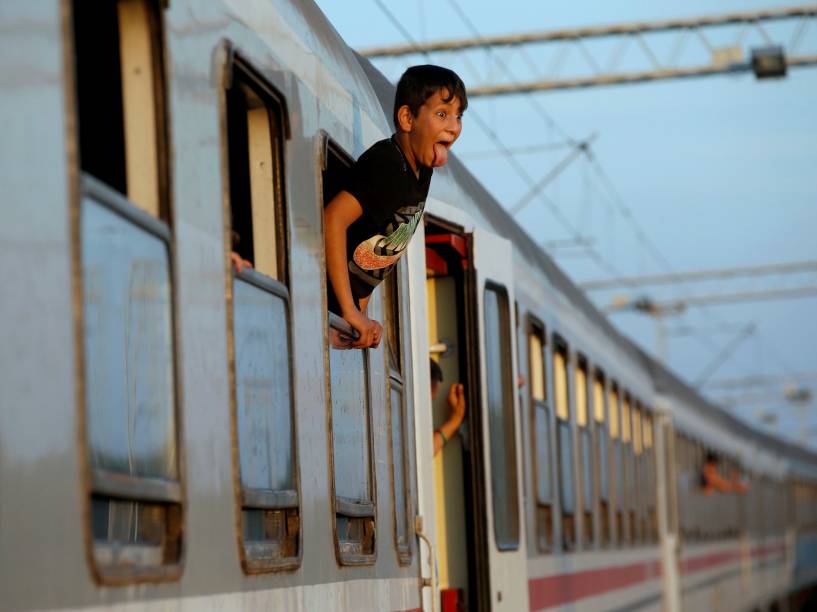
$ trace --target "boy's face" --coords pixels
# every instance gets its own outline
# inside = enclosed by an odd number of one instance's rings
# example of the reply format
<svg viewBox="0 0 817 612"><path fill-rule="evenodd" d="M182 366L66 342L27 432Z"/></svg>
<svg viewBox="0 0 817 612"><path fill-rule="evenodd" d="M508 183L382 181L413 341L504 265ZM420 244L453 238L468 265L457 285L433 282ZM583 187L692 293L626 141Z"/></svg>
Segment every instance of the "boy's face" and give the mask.
<svg viewBox="0 0 817 612"><path fill-rule="evenodd" d="M410 122L408 133L411 152L416 163L428 167L438 167L444 165L448 159L448 151L460 134L462 127L462 116L460 100L457 96L447 102L443 100L449 96L448 90L443 89L430 96L420 108L416 117L412 116L409 110L407 117ZM405 129L405 126L401 120L401 127Z"/></svg>

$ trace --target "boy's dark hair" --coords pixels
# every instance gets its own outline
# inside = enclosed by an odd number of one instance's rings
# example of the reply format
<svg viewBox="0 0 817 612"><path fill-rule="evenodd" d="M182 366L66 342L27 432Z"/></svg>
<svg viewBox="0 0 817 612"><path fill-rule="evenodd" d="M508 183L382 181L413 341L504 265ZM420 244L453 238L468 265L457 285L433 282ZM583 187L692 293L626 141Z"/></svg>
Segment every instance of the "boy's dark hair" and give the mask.
<svg viewBox="0 0 817 612"><path fill-rule="evenodd" d="M468 105L466 90L464 83L454 71L440 66L427 64L409 67L402 75L397 85L393 115L394 128L399 130L397 117L399 109L406 104L416 118L420 108L429 97L442 90L447 90L449 96L442 100L447 103L458 97L461 104L460 112L464 112Z"/></svg>
<svg viewBox="0 0 817 612"><path fill-rule="evenodd" d="M443 382L443 373L438 363L432 359L430 359L430 370L431 382L434 383L434 382L441 383Z"/></svg>
<svg viewBox="0 0 817 612"><path fill-rule="evenodd" d="M719 462L717 454L712 451L707 451L705 455L705 463L713 463L717 464Z"/></svg>

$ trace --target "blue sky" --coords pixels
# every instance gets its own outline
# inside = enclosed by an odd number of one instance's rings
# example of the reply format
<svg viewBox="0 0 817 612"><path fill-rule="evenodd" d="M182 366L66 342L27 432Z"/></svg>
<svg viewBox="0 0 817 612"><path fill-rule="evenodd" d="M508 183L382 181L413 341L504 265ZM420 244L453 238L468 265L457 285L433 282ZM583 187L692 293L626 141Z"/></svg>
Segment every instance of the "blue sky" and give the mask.
<svg viewBox="0 0 817 612"><path fill-rule="evenodd" d="M786 79L759 81L747 74L533 94L535 102L553 123L549 124L524 96L473 99L470 109L492 125L507 147L528 147L597 135L592 148L597 166L581 157L544 191L579 234L592 240L598 256L624 275L746 266L817 259L817 67L792 69ZM669 365L689 381L697 379L717 354L740 333L736 326L754 323L757 328L712 375L712 379L811 372L816 376L799 382L817 394L817 301L817 297L697 308L667 320L667 328L695 327L695 335L669 337ZM458 6L481 35L524 32L591 25L707 15L790 6L791 2L747 1L584 2L437 0L380 0L416 41L471 36L471 31L457 10ZM581 53L574 47L560 64L558 46L531 47L526 58L515 52L472 52L465 56L433 54L429 61L454 67L468 84L497 79L504 66L525 81L559 66L561 76L588 72ZM355 48L408 42L374 0L322 0L317 3L347 42ZM503 158L480 156L496 147L466 112L463 134L455 149L504 206L512 207L529 188ZM762 413L778 416L772 430L817 446L817 402L801 408L784 401L782 385L739 391L767 397L764 401L745 401L736 411L758 425ZM755 290L780 285L781 278L724 283L713 283L649 290L654 299L675 299L692 295ZM539 200L534 200L517 217L541 241L565 240L571 235ZM556 260L577 282L611 276L580 250L552 250ZM654 322L637 313L611 314L612 321L650 351L655 351ZM564 148L516 156L536 181L568 153ZM793 39L797 21L764 26L772 41L788 46ZM406 65L427 61L421 56L375 61L388 77L395 79ZM662 62L670 57L678 35L666 34L646 38ZM680 54L681 65L707 60L706 49L691 36ZM621 57L620 70L645 68L647 58L631 43ZM799 41L799 53L817 54L817 21L812 20ZM706 32L713 47L733 44L739 31L734 27ZM599 62L607 62L616 41L601 41L585 45ZM638 240L632 225L620 210L625 205L665 264ZM748 29L740 45L744 49L765 44L760 33ZM817 272L790 278L790 286L817 285ZM622 290L591 295L601 306ZM610 188L598 174L597 167L608 177Z"/></svg>

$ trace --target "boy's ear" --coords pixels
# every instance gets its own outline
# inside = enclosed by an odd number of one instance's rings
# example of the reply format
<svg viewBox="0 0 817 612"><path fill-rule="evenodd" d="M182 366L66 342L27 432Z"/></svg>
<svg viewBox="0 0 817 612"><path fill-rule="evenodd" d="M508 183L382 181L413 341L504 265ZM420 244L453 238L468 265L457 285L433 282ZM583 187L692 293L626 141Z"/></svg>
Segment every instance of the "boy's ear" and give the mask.
<svg viewBox="0 0 817 612"><path fill-rule="evenodd" d="M413 123L415 118L408 105L402 105L397 112L398 129L402 132L411 132L413 128Z"/></svg>

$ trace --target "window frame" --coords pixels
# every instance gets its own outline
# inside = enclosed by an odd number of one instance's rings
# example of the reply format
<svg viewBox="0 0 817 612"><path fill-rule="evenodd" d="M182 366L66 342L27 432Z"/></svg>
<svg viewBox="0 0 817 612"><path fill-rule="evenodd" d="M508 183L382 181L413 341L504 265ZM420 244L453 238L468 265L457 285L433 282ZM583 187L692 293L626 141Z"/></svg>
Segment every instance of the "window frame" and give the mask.
<svg viewBox="0 0 817 612"><path fill-rule="evenodd" d="M62 19L62 30L68 64L65 74L68 92L67 113L74 120L73 128L67 136L69 147L68 162L72 185L69 190L70 230L74 315L75 396L78 409L78 440L83 509L82 536L87 564L94 582L101 586L122 586L147 583L166 583L180 581L186 561L185 519L187 502L182 406L179 377L180 363L180 338L176 270L176 245L172 228L174 217L169 163L170 143L167 66L168 56L163 3L155 2L155 15L150 15L152 61L154 70L155 150L157 168L158 212L154 215L120 191L83 169L80 158L80 93L78 89L78 65L75 40L74 2L67 7L68 19ZM84 281L82 269L82 200L89 196L101 207L121 217L127 222L161 240L167 252L169 295L172 385L177 481L130 476L95 468L91 465L88 403L86 398L88 366L84 346ZM103 567L96 561L92 517L93 497L95 493L123 501L173 504L177 508L176 516L168 516L166 529L179 537L178 557L174 562L153 566L127 567Z"/></svg>
<svg viewBox="0 0 817 612"><path fill-rule="evenodd" d="M616 547L621 547L626 541L624 534L624 497L626 496L624 474L624 447L622 435L622 406L623 390L617 379L611 378L609 382L607 399L608 419L608 429L611 442L610 453L612 460L610 464L610 479L608 485L612 499L611 504L613 517L614 537L610 535Z"/></svg>
<svg viewBox="0 0 817 612"><path fill-rule="evenodd" d="M595 491L596 495L596 504L599 512L601 524L596 540L599 546L607 547L611 544L612 528L610 516L612 509L611 501L610 468L610 455L611 441L608 422L609 418L607 407L608 396L607 379L604 371L598 366L593 366L591 374L593 433L594 458L596 475ZM597 408L597 400L600 400L601 418L599 418ZM596 396L597 384L600 391L600 397ZM606 495L603 494L603 488L606 488ZM604 487L602 487L602 478L604 478Z"/></svg>
<svg viewBox="0 0 817 612"><path fill-rule="evenodd" d="M329 353L332 349L329 345L327 332L326 355L328 429L330 480L330 512L332 516L332 527L337 563L342 566L366 566L375 565L377 558L377 542L376 538L377 522L377 491L376 470L373 459L374 451L374 440L372 412L372 393L370 359L369 350L353 349L348 350L361 350L365 369L367 433L367 442L369 446L368 462L369 488L370 502L356 502L338 495L336 489L336 466L334 448L334 423L331 393L331 374L329 362ZM372 554L346 554L341 551L337 519L339 514L349 518L370 519L372 531ZM342 318L328 311L328 326L349 335L354 333L352 327ZM364 531L368 527L364 524Z"/></svg>
<svg viewBox="0 0 817 612"><path fill-rule="evenodd" d="M537 549L544 553L551 553L556 549L554 521L555 519L554 472L552 468L554 464L553 442L554 414L549 398L548 387L550 369L548 363L548 339L546 325L530 312L527 317L527 328L526 341L528 353L528 371L529 381L528 390L531 455L535 512L535 522ZM534 364L531 355L531 340L534 335L538 338L540 344L542 376L543 400L539 400L534 397ZM545 454L548 458L547 466L540 466L538 460L539 442L536 429L537 410L543 410L548 426ZM550 497L549 502L541 501L539 494L539 474L542 467L546 467ZM545 530L544 539L540 531L543 526Z"/></svg>
<svg viewBox="0 0 817 612"><path fill-rule="evenodd" d="M384 323L394 326L396 347L391 347L388 333L384 334L385 350L383 351L388 409L390 472L390 485L393 513L393 541L399 566L410 566L413 560L412 531L412 520L414 505L412 493L414 480L411 459L414 449L409 432L409 414L406 387L406 379L402 366L405 362L403 339L403 315L400 296L401 290L403 258L401 258L390 276L384 280L382 294ZM402 420L401 432L403 440L403 474L406 526L406 542L401 544L399 534L395 472L392 390L395 385L399 386L402 403L400 413ZM385 283L393 282L393 296L389 288Z"/></svg>
<svg viewBox="0 0 817 612"><path fill-rule="evenodd" d="M370 501L365 503L352 502L337 495L335 477L334 428L330 357L330 330L334 329L353 336L355 331L347 322L328 308L328 289L326 286L322 292L322 310L325 314L324 343L324 362L326 401L329 483L330 491L329 504L336 562L339 566L352 567L363 567L376 565L378 553L377 533L378 516L376 468L374 458L375 449L372 412L373 390L369 349L362 350L365 369L366 403L369 455L368 468ZM362 527L364 533L370 529L372 554L349 554L342 552L338 526L338 514L350 518L370 519ZM325 205L324 174L329 168L330 155L334 155L349 170L355 160L324 130L319 130L320 162L317 167L318 194L322 212ZM325 226L321 222L321 232L325 237Z"/></svg>
<svg viewBox="0 0 817 612"><path fill-rule="evenodd" d="M293 315L289 282L289 205L286 184L286 143L290 139L289 112L286 97L278 87L263 76L250 59L235 49L231 41L224 41L221 46L226 57L219 97L219 113L221 120L221 137L222 173L226 187L223 193L222 204L226 274L225 281L230 402L233 455L234 502L236 515L236 539L241 567L244 574L251 575L293 570L301 567L303 556L302 504L297 405L293 335ZM243 485L240 466L240 443L238 425L237 377L235 351L235 307L234 288L236 282L243 282L283 300L285 306L287 321L287 341L290 352L289 373L290 418L292 434L292 478L294 489L280 490L250 488ZM280 128L277 150L273 151L273 208L276 238L276 278L252 268L237 272L230 261L233 201L231 192L228 90L234 88L237 78L263 102L268 114L275 114ZM253 557L247 550L247 541L244 536L244 509L251 510L285 511L286 522L285 529L297 528L297 555L275 560ZM296 522L290 526L291 519L288 510L297 510Z"/></svg>
<svg viewBox="0 0 817 612"><path fill-rule="evenodd" d="M641 401L633 395L632 412L632 436L633 466L633 496L634 516L633 543L642 543L646 542L645 531L646 503L647 486L646 471L646 458L644 450L643 417L643 406Z"/></svg>
<svg viewBox="0 0 817 612"><path fill-rule="evenodd" d="M643 444L646 469L645 470L645 479L647 483L645 501L645 513L646 531L644 535L644 540L649 543L655 543L659 540L658 519L657 515L658 509L657 496L658 492L657 481L657 468L655 444L655 434L656 420L654 411L649 406L642 406L643 411L642 417Z"/></svg>
<svg viewBox="0 0 817 612"><path fill-rule="evenodd" d="M274 164L275 170L279 175L274 196L275 218L277 277L266 276L288 288L290 280L289 257L290 234L289 229L289 202L286 181L286 144L291 138L290 112L286 97L282 92L282 87L264 76L251 59L235 48L231 41L224 41L223 46L226 57L221 88L220 105L220 115L222 123L223 158L222 163L222 174L227 177L226 183L229 187L229 148L227 126L228 121L226 92L233 87L237 72L241 73L246 85L263 101L278 106L277 118L281 126L280 143L278 154L278 163ZM223 212L225 227L231 228L230 215L230 197L228 188ZM229 233L224 238L227 252L231 251Z"/></svg>
<svg viewBox="0 0 817 612"><path fill-rule="evenodd" d="M510 503L509 522L510 537L506 542L501 539L497 530L498 525L496 512L498 496L493 493L494 483L494 463L492 455L493 443L492 428L489 428L489 449L490 464L489 477L491 481L494 540L499 553L519 550L522 530L520 515L520 499L519 466L517 457L515 396L516 391L513 379L513 353L510 342L499 345L503 353L501 357L505 365L502 375L503 419L506 428L503 449L506 461L511 462L505 466L507 480L512 486L511 494L506 497ZM482 311L480 315L483 327L483 348L486 367L488 362L487 321L486 295L491 291L497 295L500 335L504 331L509 341L515 332L512 318L513 312L509 294L505 285L491 280L485 280L482 293ZM490 406L487 405L489 396L488 389L488 381L486 380L486 403L487 413L490 423ZM511 445L509 453L508 445L509 441Z"/></svg>
<svg viewBox="0 0 817 612"><path fill-rule="evenodd" d="M636 546L637 540L635 526L638 494L635 470L636 464L633 440L634 432L633 428L634 424L633 419L635 400L631 391L625 388L621 395L621 432L624 497L623 502L625 543L629 546Z"/></svg>
<svg viewBox="0 0 817 612"><path fill-rule="evenodd" d="M171 226L173 211L170 159L171 153L168 78L169 57L165 21L165 12L169 0L143 0L144 4L154 7L147 15L151 38L150 59L152 63L152 80L156 169L156 214L147 210L145 205L133 200L127 192L128 146L126 141L127 123L124 91L122 95L122 127L123 133L122 152L124 167L125 191L121 191L101 178L84 170L81 161L80 123L79 80L77 76L76 21L74 6L80 0L70 0L69 19L64 20L66 52L71 58L71 71L68 79L72 100L71 108L75 121L73 136L76 142L76 151L73 161L76 165L76 174L81 192L83 188L82 182L84 177L91 177L101 185L122 196L126 202ZM115 5L119 0L112 0ZM120 71L122 59L120 54ZM125 86L120 80L120 86Z"/></svg>
<svg viewBox="0 0 817 612"><path fill-rule="evenodd" d="M91 175L79 171L79 188L74 230L77 262L78 314L77 321L78 391L79 403L82 407L80 421L80 445L85 485L84 501L86 518L83 522L85 537L86 556L94 579L99 585L120 586L150 582L174 582L181 578L185 562L184 517L187 504L184 474L184 455L181 442L183 425L179 381L180 348L179 342L177 289L174 270L175 244L169 223L152 215L131 201L123 194ZM86 397L87 385L87 360L84 347L84 281L81 255L82 235L81 231L82 199L91 197L95 203L139 229L162 241L167 253L170 310L171 368L173 379L173 410L178 478L174 481L155 478L133 476L93 467L90 457L90 442L88 404ZM166 529L175 533L179 539L179 556L175 562L155 566L119 567L102 567L95 559L96 546L92 529L92 504L94 495L102 495L114 500L175 505L178 509L178 517L169 517Z"/></svg>
<svg viewBox="0 0 817 612"><path fill-rule="evenodd" d="M297 419L297 397L295 383L294 360L290 358L289 371L290 412L292 432L292 477L294 488L285 490L259 489L244 486L241 479L240 466L240 446L237 411L238 407L237 396L238 388L236 383L235 344L233 325L234 301L232 291L229 296L230 329L229 352L232 420L235 434L232 439L235 446L235 473L239 552L242 568L246 574L256 574L295 569L301 565L303 554L303 532L300 519L303 515L301 487ZM244 509L257 510L297 510L298 554L278 561L253 558L247 554L243 530L244 522L243 513ZM291 354L295 351L292 339L292 310L288 289L281 283L263 274L248 268L240 273L233 271L234 279L242 281L283 300L286 306L288 344ZM287 517L287 529L289 529L289 517Z"/></svg>
<svg viewBox="0 0 817 612"><path fill-rule="evenodd" d="M571 401L574 396L571 392L572 372L572 363L570 347L566 339L555 331L551 336L551 345L554 406L556 451L555 453L557 476L556 482L559 494L559 522L561 526L561 550L572 551L577 548L577 523L576 518L578 503L576 472L576 447L573 427L575 415L575 407ZM564 365L565 389L565 406L567 413L564 418L559 415L559 398L556 390L557 370L556 354L561 352ZM565 481L569 480L572 496L572 512L565 511L564 499ZM563 436L570 443L568 464L566 468L562 460L562 443L563 427L568 432Z"/></svg>
<svg viewBox="0 0 817 612"><path fill-rule="evenodd" d="M591 366L589 361L583 353L577 351L574 372L574 397L576 425L576 447L575 460L578 464L579 484L582 520L580 526L580 531L582 535L582 546L586 548L596 543L597 535L594 523L596 483L597 478L594 467L594 427L595 421L592 402L592 385ZM583 394L584 401L584 424L580 424L580 398ZM583 377L583 384L579 381ZM579 389L583 389L581 395Z"/></svg>

